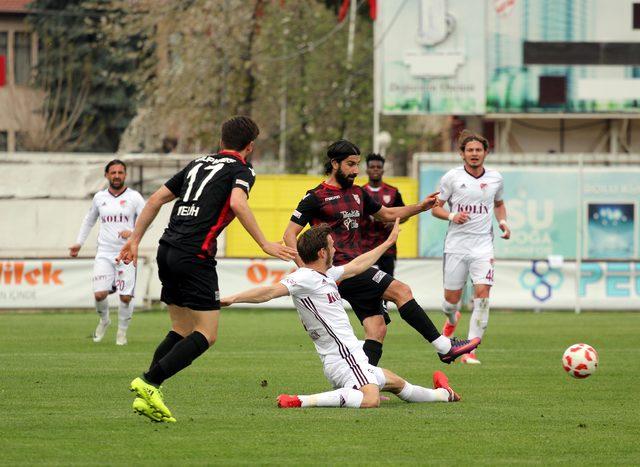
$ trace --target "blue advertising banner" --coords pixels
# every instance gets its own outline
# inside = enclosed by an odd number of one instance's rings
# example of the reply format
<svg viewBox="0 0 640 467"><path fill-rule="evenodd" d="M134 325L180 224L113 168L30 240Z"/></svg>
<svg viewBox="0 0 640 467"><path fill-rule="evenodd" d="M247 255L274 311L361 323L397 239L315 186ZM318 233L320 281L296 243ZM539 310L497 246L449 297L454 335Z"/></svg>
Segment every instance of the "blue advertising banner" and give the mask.
<svg viewBox="0 0 640 467"><path fill-rule="evenodd" d="M633 168L586 167L582 173L576 167L500 166L495 168L504 176L504 195L512 238L506 241L499 238L497 224L494 224L495 237L494 244L496 258L515 259L546 258L550 255L559 255L567 259L575 259L580 233L582 237L582 257L590 259L638 259L639 232L638 225L638 200L640 196L640 170ZM441 257L448 222L435 218L428 213L420 217L419 232L419 254L423 257ZM421 164L419 175L421 198L439 187L440 177L453 166Z"/></svg>

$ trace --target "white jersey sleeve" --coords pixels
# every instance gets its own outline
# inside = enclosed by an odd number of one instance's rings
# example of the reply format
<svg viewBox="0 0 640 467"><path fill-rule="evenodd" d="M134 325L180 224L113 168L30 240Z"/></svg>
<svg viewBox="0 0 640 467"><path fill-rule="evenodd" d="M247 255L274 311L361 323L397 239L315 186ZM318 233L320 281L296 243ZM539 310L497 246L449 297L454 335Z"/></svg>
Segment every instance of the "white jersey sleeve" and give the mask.
<svg viewBox="0 0 640 467"><path fill-rule="evenodd" d="M438 189L439 193L438 197L440 200L445 202L449 200L452 194L453 189L452 182L451 172L447 172L446 174L441 177L440 185Z"/></svg>
<svg viewBox="0 0 640 467"><path fill-rule="evenodd" d="M339 281L342 277L344 273L344 266L335 266L326 271L326 275L335 281Z"/></svg>
<svg viewBox="0 0 640 467"><path fill-rule="evenodd" d="M283 278L280 282L282 284L288 289L291 296L297 296L303 294L312 292L315 284L312 280L312 276L308 272L309 270L305 268L300 268Z"/></svg>
<svg viewBox="0 0 640 467"><path fill-rule="evenodd" d="M504 185L504 180L501 174L500 177L498 188L494 197L495 202L496 201L502 201L503 199Z"/></svg>
<svg viewBox="0 0 640 467"><path fill-rule="evenodd" d="M96 223L99 216L99 212L96 201L96 196L94 195L91 206L89 210L85 216L82 222L81 227L76 240L77 244L83 245L87 238L91 230Z"/></svg>

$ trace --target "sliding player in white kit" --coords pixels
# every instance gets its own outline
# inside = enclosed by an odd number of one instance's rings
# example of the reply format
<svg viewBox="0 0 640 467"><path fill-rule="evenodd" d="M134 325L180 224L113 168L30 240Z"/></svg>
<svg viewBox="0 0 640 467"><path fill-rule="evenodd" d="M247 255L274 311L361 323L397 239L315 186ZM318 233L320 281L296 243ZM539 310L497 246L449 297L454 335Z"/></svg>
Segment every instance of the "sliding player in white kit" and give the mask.
<svg viewBox="0 0 640 467"><path fill-rule="evenodd" d="M506 221L507 215L503 199L503 177L499 172L484 167L484 161L488 152L488 141L483 137L464 130L459 137L459 150L465 165L450 170L442 177L439 192L439 204L432 209L432 216L449 221L444 248L444 301L442 307L447 319L443 331L443 336L452 337L461 316L457 306L461 299L463 289L469 273L474 287L473 311L470 320L468 338L483 337L489 318L489 294L494 281L493 218L494 213L503 234L500 238L509 239L511 233ZM461 362L469 364L481 364L474 352L461 356ZM450 210L444 209L445 202Z"/></svg>
<svg viewBox="0 0 640 467"><path fill-rule="evenodd" d="M433 375L434 390L409 383L389 370L370 365L367 356L362 349L363 342L357 339L343 305L336 282L359 274L371 267L396 241L399 231L399 218L386 241L374 249L357 257L345 265L333 267L334 246L330 227L325 224L315 226L300 235L297 241L297 251L304 265L275 285L256 288L221 299L222 306L228 306L234 303L262 303L281 296L291 295L305 330L313 341L324 367L324 373L335 390L311 395L293 395L281 394L278 398L278 406L282 408L303 407L337 407L368 408L380 406L380 390L392 392L406 402L455 402L461 399L449 386L448 379L442 371L436 371Z"/></svg>
<svg viewBox="0 0 640 467"><path fill-rule="evenodd" d="M93 336L93 342L101 342L110 323L109 314L108 295L115 292L119 293L118 328L116 345L127 345L126 333L133 314L133 300L136 272L134 264L115 263L120 250L133 231L135 223L145 204L143 197L136 191L126 186L126 165L121 161L116 159L109 162L105 168L105 177L109 183L108 187L94 195L90 209L83 221L75 244L70 247L70 255L75 258L99 217L101 221L98 239L98 246L93 269L93 285L96 308L100 318Z"/></svg>

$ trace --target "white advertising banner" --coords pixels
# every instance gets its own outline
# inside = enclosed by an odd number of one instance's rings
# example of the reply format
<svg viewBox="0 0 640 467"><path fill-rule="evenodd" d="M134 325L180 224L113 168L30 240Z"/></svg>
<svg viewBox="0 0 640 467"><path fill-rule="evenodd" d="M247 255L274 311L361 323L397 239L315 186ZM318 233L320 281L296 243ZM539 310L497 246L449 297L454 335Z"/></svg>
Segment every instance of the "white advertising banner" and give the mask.
<svg viewBox="0 0 640 467"><path fill-rule="evenodd" d="M83 308L90 308L94 306L92 282L93 270L93 259L59 259L11 260L5 259L0 261L0 309ZM138 264L138 270L136 282L136 296L135 301L137 305L141 305L147 294L149 278L149 269L142 259ZM117 305L117 298L113 294L110 298L110 305Z"/></svg>
<svg viewBox="0 0 640 467"><path fill-rule="evenodd" d="M547 260L500 260L496 262L495 284L491 293L491 307L506 309L565 309L574 310L579 299L582 309L616 310L621 309L640 309L640 263L620 262L591 262L582 264L580 283L576 287L576 263L564 262L552 268ZM248 260L222 259L218 264L221 295L229 295L253 287L276 283L294 268L290 264L275 260ZM417 301L426 309L440 309L443 298L442 277L442 261L435 259L421 260L399 260L396 267L396 277L410 286ZM265 305L256 305L281 308L293 306L290 298L284 297Z"/></svg>
<svg viewBox="0 0 640 467"><path fill-rule="evenodd" d="M576 263L562 262L551 266L548 260L498 260L495 269L495 284L491 293L491 307L506 309L575 309L578 300L582 309L616 310L623 309L640 309L640 263L628 262L588 262L581 264L581 279L576 285ZM83 308L92 308L94 304L91 283L93 259L45 259L41 260L0 260L0 309ZM294 270L295 265L277 260L220 259L217 268L221 295L226 296L254 287L274 284ZM399 260L396 267L396 277L410 286L417 301L426 309L439 310L443 299L442 278L442 262L437 259ZM136 302L139 307L144 299L159 300L161 287L154 262L146 263L141 259L138 265ZM290 297L282 297L267 304L241 305L251 307L293 308ZM110 303L115 306L117 298L112 294Z"/></svg>

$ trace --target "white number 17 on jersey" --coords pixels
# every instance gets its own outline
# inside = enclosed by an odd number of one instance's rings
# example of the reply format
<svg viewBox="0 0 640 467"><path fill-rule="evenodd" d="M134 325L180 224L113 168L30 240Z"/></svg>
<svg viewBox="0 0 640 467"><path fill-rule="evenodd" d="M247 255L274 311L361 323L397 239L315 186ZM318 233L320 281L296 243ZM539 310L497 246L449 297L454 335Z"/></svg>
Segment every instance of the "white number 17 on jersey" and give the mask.
<svg viewBox="0 0 640 467"><path fill-rule="evenodd" d="M224 164L218 163L219 164L210 165L204 168L205 171L210 171L210 173L204 178L196 192L192 200L193 201L197 201L202 193L206 185L214 176L217 172L223 168ZM198 171L203 164L201 163L196 165L188 172L187 177L189 184L182 201L186 202L189 201L189 197L191 193L194 184L196 180Z"/></svg>

